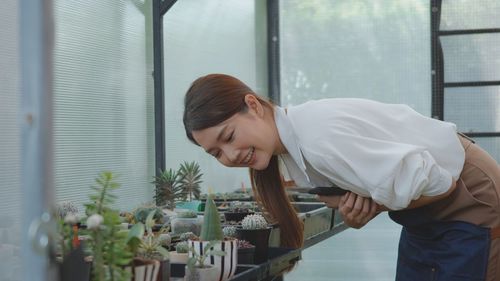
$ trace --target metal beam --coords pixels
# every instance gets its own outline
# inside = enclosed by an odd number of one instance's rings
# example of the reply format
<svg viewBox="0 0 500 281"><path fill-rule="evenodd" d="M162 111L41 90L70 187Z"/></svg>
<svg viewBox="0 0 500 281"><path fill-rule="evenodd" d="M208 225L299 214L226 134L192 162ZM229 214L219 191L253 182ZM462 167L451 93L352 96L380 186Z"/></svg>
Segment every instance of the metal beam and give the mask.
<svg viewBox="0 0 500 281"><path fill-rule="evenodd" d="M280 90L280 59L279 15L279 0L267 0L267 32L268 66L268 84L269 98L275 103L279 105L281 103Z"/></svg>
<svg viewBox="0 0 500 281"><path fill-rule="evenodd" d="M164 170L166 166L165 129L164 102L164 82L163 77L164 73L163 64L163 16L161 13L161 8L164 3L160 0L153 0L153 44L154 66L153 76L154 78L154 109L155 131L155 159L156 175L159 175L160 170Z"/></svg>

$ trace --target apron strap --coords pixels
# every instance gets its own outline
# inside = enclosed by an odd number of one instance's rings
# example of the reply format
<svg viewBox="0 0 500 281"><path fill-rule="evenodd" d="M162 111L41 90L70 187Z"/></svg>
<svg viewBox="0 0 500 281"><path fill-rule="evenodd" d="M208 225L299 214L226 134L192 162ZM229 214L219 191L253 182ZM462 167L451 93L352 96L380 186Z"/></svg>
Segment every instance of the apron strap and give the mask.
<svg viewBox="0 0 500 281"><path fill-rule="evenodd" d="M500 238L500 225L499 227L491 228L490 231L490 237L491 237L490 239L492 240Z"/></svg>

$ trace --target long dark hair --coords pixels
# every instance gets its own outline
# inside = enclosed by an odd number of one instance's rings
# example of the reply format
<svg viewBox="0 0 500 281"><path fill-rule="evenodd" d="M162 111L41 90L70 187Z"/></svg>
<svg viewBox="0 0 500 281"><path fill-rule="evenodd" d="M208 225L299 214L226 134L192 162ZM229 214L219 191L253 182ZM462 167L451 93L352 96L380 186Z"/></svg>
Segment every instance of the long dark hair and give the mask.
<svg viewBox="0 0 500 281"><path fill-rule="evenodd" d="M248 109L245 102L245 97L248 93L253 95L266 107L273 110L273 103L255 94L246 84L234 77L222 74L212 74L198 78L193 82L186 94L184 103L185 107L183 119L187 138L198 145L192 135L193 131L209 128L217 125L239 112L244 112ZM298 217L286 194L279 169L277 156L273 155L267 168L261 171L250 168L250 174L253 191L257 201L280 227L280 236L281 246L296 248L303 247L303 223Z"/></svg>

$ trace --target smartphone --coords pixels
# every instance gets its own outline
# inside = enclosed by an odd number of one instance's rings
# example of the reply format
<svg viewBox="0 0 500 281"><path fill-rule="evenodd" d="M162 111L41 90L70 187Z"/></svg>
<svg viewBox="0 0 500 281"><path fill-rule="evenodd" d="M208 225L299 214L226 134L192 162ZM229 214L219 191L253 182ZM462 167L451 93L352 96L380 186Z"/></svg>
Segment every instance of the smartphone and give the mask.
<svg viewBox="0 0 500 281"><path fill-rule="evenodd" d="M341 196L347 193L348 191L335 186L331 187L327 187L323 186L322 187L318 187L312 188L307 191L309 194L313 194L325 196Z"/></svg>

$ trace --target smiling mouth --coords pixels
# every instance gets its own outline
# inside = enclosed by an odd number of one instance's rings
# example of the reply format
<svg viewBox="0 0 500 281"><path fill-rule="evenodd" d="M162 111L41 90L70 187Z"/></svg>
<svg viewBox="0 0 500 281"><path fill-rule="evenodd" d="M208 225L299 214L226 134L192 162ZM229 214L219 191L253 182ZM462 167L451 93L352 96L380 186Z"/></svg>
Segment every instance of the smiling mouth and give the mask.
<svg viewBox="0 0 500 281"><path fill-rule="evenodd" d="M252 160L255 150L255 148L253 147L251 147L249 152L245 158L243 159L242 164L250 164L248 163Z"/></svg>

